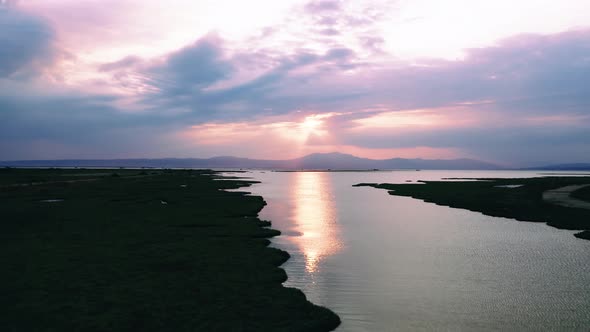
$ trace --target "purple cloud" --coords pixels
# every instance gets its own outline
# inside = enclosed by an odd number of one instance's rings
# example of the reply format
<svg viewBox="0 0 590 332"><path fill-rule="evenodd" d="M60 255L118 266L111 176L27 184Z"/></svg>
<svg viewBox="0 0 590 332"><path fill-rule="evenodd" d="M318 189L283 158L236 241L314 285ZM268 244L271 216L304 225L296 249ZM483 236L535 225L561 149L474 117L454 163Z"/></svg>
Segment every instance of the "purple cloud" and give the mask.
<svg viewBox="0 0 590 332"><path fill-rule="evenodd" d="M133 69L137 65L143 62L142 58L135 56L129 56L117 61L103 64L99 66L98 70L102 72L108 72L120 70Z"/></svg>
<svg viewBox="0 0 590 332"><path fill-rule="evenodd" d="M316 13L321 13L337 11L341 9L341 2L337 0L315 0L311 1L305 5L305 10L309 13L315 14Z"/></svg>
<svg viewBox="0 0 590 332"><path fill-rule="evenodd" d="M55 56L53 32L43 21L13 10L1 9L0 14L0 86L4 91L0 93L0 159L9 159L18 154L11 147L20 146L22 151L40 141L48 141L63 146L91 147L106 155L122 152L114 142L125 141L125 147L131 150L146 141L174 142L170 135L197 124L259 121L269 116L292 116L299 111L318 113L332 112L345 114L330 118L330 130L338 144L374 149L415 147L452 148L490 160L514 160L524 163L541 160L548 153L555 159L567 157L577 161L590 144L588 116L590 107L590 30L571 31L553 35L522 35L499 42L496 46L467 50L465 59L459 61L423 60L410 64L392 60L374 63L364 60L354 51L331 40L323 51L302 48L286 54L280 50L228 51L227 42L216 36L210 35L170 54L154 59L143 59L133 56L99 66L102 75L113 77L104 84L138 85L149 89L131 89L134 104L143 111L128 112L124 105L128 96L88 94L69 90L52 96L36 93L32 87L18 95L7 92L6 86L18 84L17 73L27 72ZM455 126L432 128L424 131L391 129L353 132L354 121L384 112L427 108L443 113L450 107L462 107L480 121L468 127ZM305 7L327 23L326 29L339 29L340 20L353 19L337 16L342 10L341 2L314 2ZM379 36L361 35L364 48L378 48L383 41ZM578 119L577 123L542 120L542 125L527 123L527 119L547 119L551 116ZM187 155L193 151L178 144L176 153ZM243 72L255 74L241 78Z"/></svg>
<svg viewBox="0 0 590 332"><path fill-rule="evenodd" d="M0 6L0 78L19 74L24 75L28 75L30 71L37 69L45 64L51 63L55 55L55 50L53 46L54 37L54 32L50 26L40 18L32 16L12 8L9 1L4 7Z"/></svg>

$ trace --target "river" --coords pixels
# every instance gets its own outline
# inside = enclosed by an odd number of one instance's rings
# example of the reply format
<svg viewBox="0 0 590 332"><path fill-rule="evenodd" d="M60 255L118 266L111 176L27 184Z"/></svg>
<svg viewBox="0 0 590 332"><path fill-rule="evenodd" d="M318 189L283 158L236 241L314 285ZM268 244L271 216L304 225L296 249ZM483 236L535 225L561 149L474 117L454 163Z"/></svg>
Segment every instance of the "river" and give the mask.
<svg viewBox="0 0 590 332"><path fill-rule="evenodd" d="M559 230L540 223L519 222L515 220L485 216L479 213L441 206L406 197L391 196L384 190L366 187L351 187L360 182L395 183L458 177L534 177L540 173L519 171L421 171L361 172L285 172L254 171L244 174L262 182L247 190L264 197L268 204L260 213L260 218L273 221L273 227L284 234L273 239L273 246L286 250L293 256L283 267L289 276L285 286L302 289L310 301L330 308L342 318L342 324L337 331L457 330L588 330L590 326L590 242L575 238L572 231Z"/></svg>

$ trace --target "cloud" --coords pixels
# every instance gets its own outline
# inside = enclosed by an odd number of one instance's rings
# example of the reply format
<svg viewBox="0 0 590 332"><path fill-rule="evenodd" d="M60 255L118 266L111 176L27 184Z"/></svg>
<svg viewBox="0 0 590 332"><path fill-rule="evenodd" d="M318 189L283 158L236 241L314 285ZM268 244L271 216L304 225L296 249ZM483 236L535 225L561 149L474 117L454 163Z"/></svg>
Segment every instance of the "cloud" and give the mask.
<svg viewBox="0 0 590 332"><path fill-rule="evenodd" d="M588 156L590 117L590 30L575 30L552 35L522 35L498 42L495 46L466 50L466 56L460 60L421 59L406 63L391 57L377 62L363 56L358 49L332 41L320 49L303 47L294 49L232 48L229 42L214 34L210 34L179 50L155 58L146 58L132 55L97 66L105 85L120 85L129 92L123 95L90 93L74 89L44 94L35 93L33 87L19 94L0 93L0 160L27 155L25 151L39 151L38 146L59 146L63 155L79 153L85 147L100 156L121 155L126 149L146 155L195 156L199 153L220 154L241 150L240 146L250 144L248 151L254 153L261 144L275 140L256 131L257 125L271 126L263 120L278 116L295 126L304 114L339 113L325 120L330 137L309 139L302 151L337 149L339 145L349 151L399 151L419 147L426 150L450 151L493 161L515 161L520 163L563 158L580 161ZM29 27L23 31L39 42L19 48L23 55L15 62L0 49L0 88L19 73L29 70L44 58L51 59L53 34L39 19L11 10L0 15L9 15L15 27ZM191 130L211 130L210 123L222 133L229 128L233 140L213 140L202 135L180 135ZM344 5L315 8L315 12L337 24ZM395 113L421 112L430 116L416 120ZM357 128L361 119L380 121L379 126ZM366 48L381 43L379 36L365 37ZM8 34L0 32L2 43L22 43ZM240 128L247 128L248 135L240 136ZM267 148L278 153L288 142L278 148Z"/></svg>
<svg viewBox="0 0 590 332"><path fill-rule="evenodd" d="M301 86L312 84L316 78L337 71L348 70L354 67L355 53L348 48L334 48L320 54L304 49L292 54L268 57L261 53L240 53L230 56L224 53L225 42L218 37L209 35L184 48L162 58L136 66L135 77L141 77L143 84L150 86L149 93L139 96L141 102L151 108L163 110L176 109L187 110L181 116L184 120L198 123L223 120L232 121L264 115L275 114L284 114L295 110L298 106L286 96ZM126 69L116 69L120 67L126 68L128 62L136 63L134 57L108 64L102 67L112 68L115 76L122 77L129 74ZM320 97L321 99L332 98L342 98L341 94ZM243 74L247 79L235 79ZM305 97L310 100L312 95ZM283 93L284 88L289 89Z"/></svg>
<svg viewBox="0 0 590 332"><path fill-rule="evenodd" d="M536 35L522 35L502 41L497 46L468 50L465 59L457 61L425 60L411 65L385 69L371 78L372 84L383 86L377 94L384 94L389 91L389 102L401 108L436 107L456 103L490 100L494 101L506 111L537 112L553 112L556 106L562 107L569 102L581 112L590 101L590 61L588 61L590 34L590 30L580 30L546 36Z"/></svg>
<svg viewBox="0 0 590 332"><path fill-rule="evenodd" d="M143 60L140 57L131 55L117 61L103 64L98 67L98 70L102 72L109 72L117 70L124 70L133 68L136 65L142 63Z"/></svg>
<svg viewBox="0 0 590 332"><path fill-rule="evenodd" d="M0 9L5 9L14 8L18 2L18 0L0 0Z"/></svg>
<svg viewBox="0 0 590 332"><path fill-rule="evenodd" d="M173 90L179 93L194 93L223 79L228 77L232 72L232 68L231 64L223 59L223 53L220 39L214 36L208 36L199 40L192 45L184 48L167 56L162 65L154 67L151 72L158 81L163 83L159 87L168 91Z"/></svg>
<svg viewBox="0 0 590 332"><path fill-rule="evenodd" d="M55 54L55 50L53 46L54 38L54 33L50 26L40 18L32 16L18 10L9 3L8 5L0 6L0 78L4 78L19 75L27 75L34 71L38 70L45 65L53 61Z"/></svg>
<svg viewBox="0 0 590 332"><path fill-rule="evenodd" d="M16 96L0 93L0 159L61 158L108 158L116 156L122 157L179 154L187 152L175 150L183 143L176 141L172 142L170 138L183 127L163 114L147 114L129 111L118 106L119 98L115 96L86 94L76 91L63 91L58 94L47 95L30 92Z"/></svg>
<svg viewBox="0 0 590 332"><path fill-rule="evenodd" d="M337 0L314 0L306 4L304 8L307 12L312 14L329 12L338 11L342 8L341 6L341 2Z"/></svg>

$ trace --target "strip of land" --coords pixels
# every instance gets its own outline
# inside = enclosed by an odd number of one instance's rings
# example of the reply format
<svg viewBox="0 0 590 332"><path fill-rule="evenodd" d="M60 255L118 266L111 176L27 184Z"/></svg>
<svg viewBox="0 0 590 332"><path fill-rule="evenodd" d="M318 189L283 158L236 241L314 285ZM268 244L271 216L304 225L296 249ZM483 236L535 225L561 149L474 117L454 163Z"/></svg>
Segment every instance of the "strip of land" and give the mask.
<svg viewBox="0 0 590 332"><path fill-rule="evenodd" d="M218 175L209 171L176 171L106 170L106 176L97 176L97 170L35 170L1 169L0 177L0 210L2 229L0 233L0 260L3 264L0 279L1 331L327 331L336 328L341 320L328 309L311 304L300 290L282 287L287 275L279 266L289 258L288 253L268 246L268 238L280 234L256 216L265 204L263 197L225 191L251 185L252 181L241 180L213 181ZM86 176L93 181L79 181ZM26 187L16 184L35 183Z"/></svg>
<svg viewBox="0 0 590 332"><path fill-rule="evenodd" d="M589 185L571 185L555 189L549 190L543 193L543 199L548 202L554 204L560 205L566 207L575 208L590 209L590 202L575 198L571 196L573 192L588 187Z"/></svg>
<svg viewBox="0 0 590 332"><path fill-rule="evenodd" d="M590 186L585 186L585 187L578 189L572 192L570 196L574 198L582 200L588 202L590 202Z"/></svg>
<svg viewBox="0 0 590 332"><path fill-rule="evenodd" d="M590 183L590 177L541 177L539 178L505 179L474 179L480 181L422 181L422 184L388 184L362 183L355 186L369 186L388 190L391 195L406 196L415 198L445 206L470 210L492 216L510 218L522 221L543 222L556 228L582 231L574 235L579 238L590 240L590 210L582 207L588 201L565 206L565 201L572 202L582 198L575 199L569 196L576 196L579 191L585 191ZM555 196L547 193L563 191L563 187L567 189L560 197L561 205L555 204L556 200L546 198Z"/></svg>

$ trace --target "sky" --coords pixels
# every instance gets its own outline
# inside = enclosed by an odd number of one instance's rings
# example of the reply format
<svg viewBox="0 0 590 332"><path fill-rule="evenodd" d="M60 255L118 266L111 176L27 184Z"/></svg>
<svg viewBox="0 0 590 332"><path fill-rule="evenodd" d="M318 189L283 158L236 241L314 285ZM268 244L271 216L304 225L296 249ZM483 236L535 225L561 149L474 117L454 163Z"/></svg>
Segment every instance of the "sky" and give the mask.
<svg viewBox="0 0 590 332"><path fill-rule="evenodd" d="M0 0L0 160L193 157L232 156L266 159L290 159L311 153L338 152L380 160L394 157L440 159L473 158L508 166L528 166L567 162L590 162L590 2L586 0L363 0L252 0L248 1L212 0Z"/></svg>

